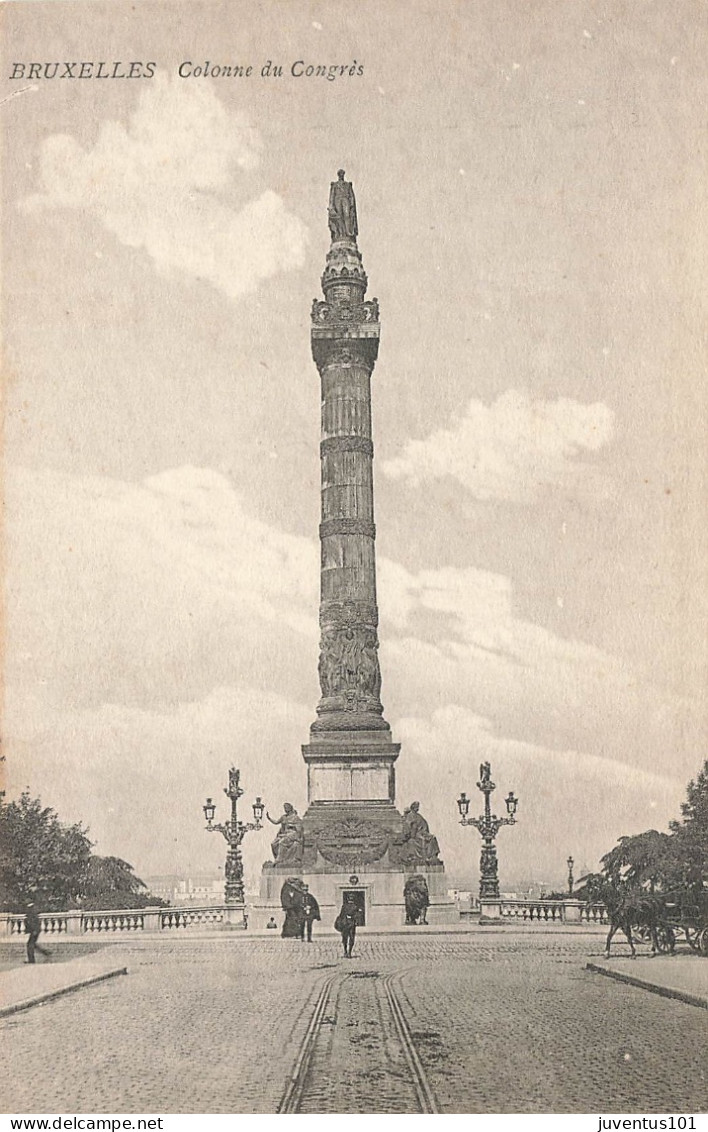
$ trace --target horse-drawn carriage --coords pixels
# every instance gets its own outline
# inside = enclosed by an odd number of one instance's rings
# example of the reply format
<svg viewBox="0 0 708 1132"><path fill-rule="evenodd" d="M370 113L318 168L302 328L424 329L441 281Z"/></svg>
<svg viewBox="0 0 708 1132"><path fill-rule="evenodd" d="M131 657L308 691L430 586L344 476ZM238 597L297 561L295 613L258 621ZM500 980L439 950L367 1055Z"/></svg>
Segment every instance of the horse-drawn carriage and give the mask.
<svg viewBox="0 0 708 1132"><path fill-rule="evenodd" d="M673 953L678 942L685 942L697 953L708 956L708 888L692 886L668 892L653 892L639 885L622 880L610 881L607 877L596 874L585 879L584 894L587 900L601 901L605 905L609 926L604 953L609 957L612 939L618 930L625 935L634 959L635 953L634 940L650 944L653 953Z"/></svg>
<svg viewBox="0 0 708 1132"><path fill-rule="evenodd" d="M704 956L708 956L708 891L680 890L659 896L660 903L657 930L658 951L673 952L677 942L685 941L692 950Z"/></svg>

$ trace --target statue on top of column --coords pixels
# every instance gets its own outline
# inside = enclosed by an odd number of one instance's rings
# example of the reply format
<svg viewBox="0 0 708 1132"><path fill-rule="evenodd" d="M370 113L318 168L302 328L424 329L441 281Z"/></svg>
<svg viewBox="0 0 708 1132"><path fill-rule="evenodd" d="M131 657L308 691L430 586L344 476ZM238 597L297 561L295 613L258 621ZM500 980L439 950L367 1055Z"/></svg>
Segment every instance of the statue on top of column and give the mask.
<svg viewBox="0 0 708 1132"><path fill-rule="evenodd" d="M338 173L338 181L331 183L328 212L329 229L333 240L348 238L356 238L358 234L356 203L352 183L344 181L345 171L340 169Z"/></svg>

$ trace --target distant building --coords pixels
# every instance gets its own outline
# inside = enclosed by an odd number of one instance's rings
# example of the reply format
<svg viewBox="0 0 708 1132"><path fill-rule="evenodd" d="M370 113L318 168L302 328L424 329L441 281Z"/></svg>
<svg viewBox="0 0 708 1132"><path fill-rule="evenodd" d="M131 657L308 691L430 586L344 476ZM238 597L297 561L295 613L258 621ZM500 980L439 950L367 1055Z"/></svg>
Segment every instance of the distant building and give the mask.
<svg viewBox="0 0 708 1132"><path fill-rule="evenodd" d="M145 882L149 891L174 905L192 904L193 905L222 903L224 898L224 883L222 874L196 874L187 877L175 874L170 874L146 877Z"/></svg>
<svg viewBox="0 0 708 1132"><path fill-rule="evenodd" d="M460 915L469 915L479 910L479 902L477 892L467 888L448 888L447 893L449 897L453 900Z"/></svg>

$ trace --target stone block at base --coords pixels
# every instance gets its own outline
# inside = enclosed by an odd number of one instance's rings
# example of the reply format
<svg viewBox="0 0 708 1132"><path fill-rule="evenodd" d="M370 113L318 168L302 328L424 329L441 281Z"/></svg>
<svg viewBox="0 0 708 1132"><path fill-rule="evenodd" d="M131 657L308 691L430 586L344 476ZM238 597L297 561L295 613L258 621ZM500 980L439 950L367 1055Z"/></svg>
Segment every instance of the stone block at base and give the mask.
<svg viewBox="0 0 708 1132"><path fill-rule="evenodd" d="M480 923L499 922L502 917L501 903L499 899L487 900L481 897L480 904Z"/></svg>
<svg viewBox="0 0 708 1132"><path fill-rule="evenodd" d="M564 909L563 918L565 923L581 923L581 910L583 906L580 901L570 899L566 899L564 903Z"/></svg>
<svg viewBox="0 0 708 1132"><path fill-rule="evenodd" d="M459 923L459 914L456 904L447 894L445 876L442 871L427 872L423 869L415 869L408 873L392 871L351 873L347 872L307 873L289 873L268 869L262 873L260 898L248 905L249 928L264 929L272 916L281 929L284 916L280 903L280 890L288 876L299 876L308 886L319 905L324 929L331 930L342 903L344 893L354 890L363 894L365 913L365 927L377 930L395 929L405 925L406 920L403 890L407 877L416 873L426 876L430 899L427 918L430 925Z"/></svg>
<svg viewBox="0 0 708 1132"><path fill-rule="evenodd" d="M225 906L223 913L223 919L220 926L222 930L244 930L247 928L245 904Z"/></svg>

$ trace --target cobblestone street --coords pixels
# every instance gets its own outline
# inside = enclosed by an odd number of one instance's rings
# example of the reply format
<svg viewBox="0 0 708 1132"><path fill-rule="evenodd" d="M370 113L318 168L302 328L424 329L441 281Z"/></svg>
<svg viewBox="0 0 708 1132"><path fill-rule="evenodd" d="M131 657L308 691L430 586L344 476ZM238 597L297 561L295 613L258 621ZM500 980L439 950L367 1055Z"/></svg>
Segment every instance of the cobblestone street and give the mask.
<svg viewBox="0 0 708 1132"><path fill-rule="evenodd" d="M439 936L358 938L355 960L344 963L337 938L325 937L309 946L296 941L234 938L137 940L110 948L111 957L128 965L128 976L75 993L1 1022L5 1055L0 1081L6 1112L162 1112L275 1113L306 1034L317 996L326 979L346 967L346 994L335 999L326 1020L328 1032L312 1061L309 1112L414 1112L397 1048L377 1033L376 1012L382 1013L375 979L396 971L399 997L417 1052L441 1112L705 1112L708 1106L705 1060L706 1011L585 972L585 961L601 954L600 938L490 932L469 938ZM322 1105L311 1099L321 1089Z"/></svg>

